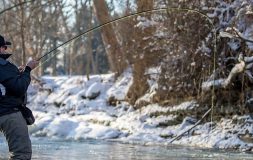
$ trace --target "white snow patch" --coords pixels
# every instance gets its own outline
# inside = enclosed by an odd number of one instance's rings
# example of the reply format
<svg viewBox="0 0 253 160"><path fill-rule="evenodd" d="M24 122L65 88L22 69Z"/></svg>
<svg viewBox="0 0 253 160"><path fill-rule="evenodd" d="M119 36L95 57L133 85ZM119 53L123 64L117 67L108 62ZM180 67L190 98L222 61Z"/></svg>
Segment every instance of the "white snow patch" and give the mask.
<svg viewBox="0 0 253 160"><path fill-rule="evenodd" d="M128 69L123 73L123 77L118 80L107 92L107 97L113 97L118 100L124 100L129 89L129 88L132 84L133 80L132 73L132 69L130 68Z"/></svg>

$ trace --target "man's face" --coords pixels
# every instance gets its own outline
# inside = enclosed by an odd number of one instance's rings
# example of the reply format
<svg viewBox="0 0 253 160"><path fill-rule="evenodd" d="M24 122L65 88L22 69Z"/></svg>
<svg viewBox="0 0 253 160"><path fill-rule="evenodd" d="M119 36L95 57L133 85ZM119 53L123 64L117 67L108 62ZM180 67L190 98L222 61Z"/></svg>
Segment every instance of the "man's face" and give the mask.
<svg viewBox="0 0 253 160"><path fill-rule="evenodd" d="M1 46L0 49L0 54L7 54L6 49L7 51L7 46Z"/></svg>

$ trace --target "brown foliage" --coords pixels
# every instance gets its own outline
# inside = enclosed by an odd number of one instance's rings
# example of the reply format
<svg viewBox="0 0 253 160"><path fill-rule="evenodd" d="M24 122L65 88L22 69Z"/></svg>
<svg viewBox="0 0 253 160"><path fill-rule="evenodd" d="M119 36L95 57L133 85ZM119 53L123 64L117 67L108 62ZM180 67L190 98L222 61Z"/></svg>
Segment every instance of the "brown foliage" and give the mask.
<svg viewBox="0 0 253 160"><path fill-rule="evenodd" d="M148 68L160 66L161 72L159 75L157 94L153 96L152 102L162 102L167 100L176 98L182 100L185 98L189 100L189 97L197 97L200 91L201 83L207 75L209 75L212 68L212 56L202 52L201 50L197 50L208 35L211 29L206 19L196 14L190 13L176 13L173 12L169 13L163 13L153 14L153 16L161 16L165 19L157 20L157 24L149 28L141 29L138 31L135 27L133 30L138 33L134 37L134 41L132 50L126 55L130 63L133 64L134 78L134 82L129 91L128 98L133 105L136 100L145 94L149 88L147 81L151 76L145 73ZM163 36L156 36L159 31L168 34ZM128 41L127 44L132 43Z"/></svg>

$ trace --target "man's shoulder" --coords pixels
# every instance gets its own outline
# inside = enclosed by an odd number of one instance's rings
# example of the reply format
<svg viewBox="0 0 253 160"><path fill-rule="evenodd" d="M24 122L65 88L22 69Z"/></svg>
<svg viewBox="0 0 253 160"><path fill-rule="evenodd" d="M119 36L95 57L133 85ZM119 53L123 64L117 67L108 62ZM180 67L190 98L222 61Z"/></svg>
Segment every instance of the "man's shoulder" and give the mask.
<svg viewBox="0 0 253 160"><path fill-rule="evenodd" d="M1 58L0 59L0 77L4 77L4 75L8 75L11 76L19 74L19 71L16 65L13 64L8 61Z"/></svg>
<svg viewBox="0 0 253 160"><path fill-rule="evenodd" d="M0 65L5 65L9 62L5 60L3 60L5 59L0 58Z"/></svg>

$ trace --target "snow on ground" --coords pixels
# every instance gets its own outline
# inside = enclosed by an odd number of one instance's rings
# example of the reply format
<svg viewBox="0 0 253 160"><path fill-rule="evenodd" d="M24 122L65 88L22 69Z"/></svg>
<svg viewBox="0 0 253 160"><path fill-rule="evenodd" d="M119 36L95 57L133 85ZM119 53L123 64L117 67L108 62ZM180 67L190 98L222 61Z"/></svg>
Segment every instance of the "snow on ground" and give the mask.
<svg viewBox="0 0 253 160"><path fill-rule="evenodd" d="M126 94L132 82L132 76L131 69L129 69L115 82L113 74L91 76L89 81L83 76L42 77L43 85L33 84L29 87L28 95L28 107L32 109L36 118L36 123L28 128L32 136L43 136L77 140L90 138L99 139L116 140L129 143L159 144L164 145L169 144L170 140L195 124L198 120L193 117L186 117L180 122L178 122L178 116L172 113L190 110L200 106L194 101L185 102L176 106L170 106L164 107L157 104L151 104L136 110L129 104L123 101ZM253 133L253 121L249 116L239 117L235 117L232 119L223 119L218 123L211 122L199 125L185 135L180 139L173 142L175 144L205 147L224 148L229 148L245 150L252 150L253 144L250 138ZM119 100L116 106L110 106L107 102L110 97ZM154 80L152 86L156 85Z"/></svg>

